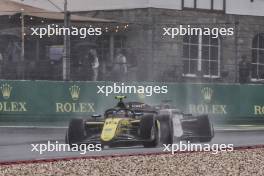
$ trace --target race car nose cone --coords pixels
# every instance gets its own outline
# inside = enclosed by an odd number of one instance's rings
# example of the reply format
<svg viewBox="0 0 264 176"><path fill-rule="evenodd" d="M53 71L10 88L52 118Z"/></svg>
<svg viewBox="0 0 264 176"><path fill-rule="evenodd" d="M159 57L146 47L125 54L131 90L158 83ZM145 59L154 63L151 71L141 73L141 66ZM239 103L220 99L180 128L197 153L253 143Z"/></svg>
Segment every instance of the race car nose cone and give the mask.
<svg viewBox="0 0 264 176"><path fill-rule="evenodd" d="M112 140L115 136L119 122L122 119L118 118L108 118L110 119L106 119L101 135L101 140L106 142Z"/></svg>

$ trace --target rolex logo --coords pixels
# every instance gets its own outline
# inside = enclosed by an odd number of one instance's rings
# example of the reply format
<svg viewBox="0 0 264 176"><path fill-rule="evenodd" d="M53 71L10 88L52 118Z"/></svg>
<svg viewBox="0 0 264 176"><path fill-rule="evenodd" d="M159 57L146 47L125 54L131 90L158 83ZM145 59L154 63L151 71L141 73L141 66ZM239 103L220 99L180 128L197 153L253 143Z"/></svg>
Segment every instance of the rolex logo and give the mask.
<svg viewBox="0 0 264 176"><path fill-rule="evenodd" d="M213 93L213 89L209 87L205 87L203 88L202 88L201 92L205 101L209 101L207 102L211 101L211 100Z"/></svg>
<svg viewBox="0 0 264 176"><path fill-rule="evenodd" d="M74 85L69 88L71 96L73 100L78 100L79 98L80 93L80 89L79 86Z"/></svg>
<svg viewBox="0 0 264 176"><path fill-rule="evenodd" d="M9 99L11 94L12 88L9 84L6 83L4 84L0 87L1 89L2 95L4 99Z"/></svg>

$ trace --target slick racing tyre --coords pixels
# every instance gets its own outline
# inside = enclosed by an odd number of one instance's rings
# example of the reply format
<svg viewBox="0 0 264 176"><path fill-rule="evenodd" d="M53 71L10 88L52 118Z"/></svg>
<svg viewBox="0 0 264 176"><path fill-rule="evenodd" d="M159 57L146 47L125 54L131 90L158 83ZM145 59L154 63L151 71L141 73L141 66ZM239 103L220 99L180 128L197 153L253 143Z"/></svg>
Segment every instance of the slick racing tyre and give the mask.
<svg viewBox="0 0 264 176"><path fill-rule="evenodd" d="M199 133L199 135L202 137L199 137L199 141L202 142L210 142L214 135L214 133L213 126L212 126L208 117L208 115L202 115L198 117Z"/></svg>
<svg viewBox="0 0 264 176"><path fill-rule="evenodd" d="M147 116L143 116L140 123L140 134L142 139L144 140L146 140L142 143L145 148L156 147L158 145L159 141L159 132L158 125L153 115L145 115Z"/></svg>
<svg viewBox="0 0 264 176"><path fill-rule="evenodd" d="M68 129L66 133L66 137L65 142L71 145L74 144L79 143L83 140L85 139L86 134L85 127L85 123L83 119L72 119L69 124L69 125Z"/></svg>

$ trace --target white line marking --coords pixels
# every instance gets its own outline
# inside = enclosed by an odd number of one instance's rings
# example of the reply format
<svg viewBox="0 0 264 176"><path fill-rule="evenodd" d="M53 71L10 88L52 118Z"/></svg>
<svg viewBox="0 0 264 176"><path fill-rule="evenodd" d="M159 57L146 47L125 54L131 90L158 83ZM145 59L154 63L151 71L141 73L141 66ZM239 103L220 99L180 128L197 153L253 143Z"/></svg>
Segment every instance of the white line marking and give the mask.
<svg viewBox="0 0 264 176"><path fill-rule="evenodd" d="M45 129L49 128L60 129L66 129L69 127L63 126L60 127L56 126L0 126L0 128L36 128Z"/></svg>

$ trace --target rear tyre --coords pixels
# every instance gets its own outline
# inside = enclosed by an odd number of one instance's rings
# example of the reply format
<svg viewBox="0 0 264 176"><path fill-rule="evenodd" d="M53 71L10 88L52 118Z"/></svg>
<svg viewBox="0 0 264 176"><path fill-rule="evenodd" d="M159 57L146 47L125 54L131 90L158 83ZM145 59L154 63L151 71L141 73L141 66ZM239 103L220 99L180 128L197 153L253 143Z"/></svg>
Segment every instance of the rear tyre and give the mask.
<svg viewBox="0 0 264 176"><path fill-rule="evenodd" d="M153 115L145 115L147 116L143 116L140 123L140 134L142 139L147 141L142 142L142 143L145 148L156 147L158 145L159 141L159 132L158 125Z"/></svg>
<svg viewBox="0 0 264 176"><path fill-rule="evenodd" d="M72 119L69 124L69 125L68 129L66 133L66 137L65 141L66 143L71 145L73 144L77 144L81 142L81 141L85 139L86 134L85 127L85 121L82 119Z"/></svg>
<svg viewBox="0 0 264 176"><path fill-rule="evenodd" d="M173 142L173 129L171 119L169 115L161 115L156 118L159 120L160 124L160 139L162 144L172 144Z"/></svg>
<svg viewBox="0 0 264 176"><path fill-rule="evenodd" d="M207 115L203 115L198 117L199 121L198 120L199 128L199 136L202 136L198 138L200 142L210 142L212 139L214 135L213 126L211 124L209 119Z"/></svg>

